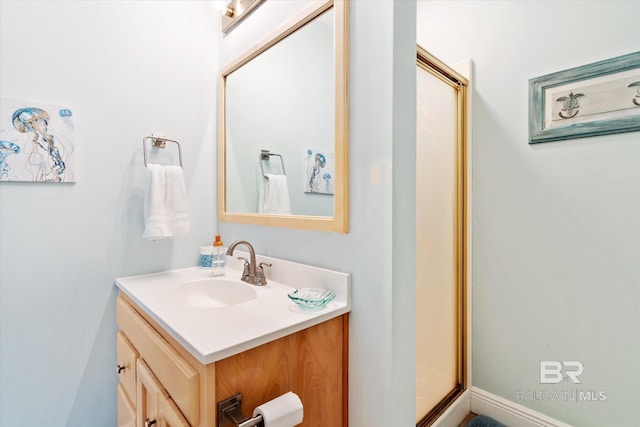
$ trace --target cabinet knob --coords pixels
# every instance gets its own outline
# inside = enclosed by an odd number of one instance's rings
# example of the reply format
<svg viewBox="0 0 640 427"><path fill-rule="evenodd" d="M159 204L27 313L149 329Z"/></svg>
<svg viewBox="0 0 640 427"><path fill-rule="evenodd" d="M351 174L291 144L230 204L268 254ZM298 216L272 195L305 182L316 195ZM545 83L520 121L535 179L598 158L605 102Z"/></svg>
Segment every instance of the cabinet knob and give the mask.
<svg viewBox="0 0 640 427"><path fill-rule="evenodd" d="M122 366L118 364L117 367L117 373L119 374L126 369L125 366Z"/></svg>
<svg viewBox="0 0 640 427"><path fill-rule="evenodd" d="M149 420L149 418L148 417L145 421L145 427L151 427L155 425L156 424L156 420Z"/></svg>

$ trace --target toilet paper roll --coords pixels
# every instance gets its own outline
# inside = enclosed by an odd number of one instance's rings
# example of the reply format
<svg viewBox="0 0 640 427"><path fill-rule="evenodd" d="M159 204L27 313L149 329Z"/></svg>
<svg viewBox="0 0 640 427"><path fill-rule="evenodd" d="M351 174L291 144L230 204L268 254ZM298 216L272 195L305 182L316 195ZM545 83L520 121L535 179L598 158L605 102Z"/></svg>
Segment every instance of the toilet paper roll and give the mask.
<svg viewBox="0 0 640 427"><path fill-rule="evenodd" d="M254 417L259 414L263 416L264 427L293 427L303 422L303 406L299 397L294 392L288 392L255 408L253 415Z"/></svg>

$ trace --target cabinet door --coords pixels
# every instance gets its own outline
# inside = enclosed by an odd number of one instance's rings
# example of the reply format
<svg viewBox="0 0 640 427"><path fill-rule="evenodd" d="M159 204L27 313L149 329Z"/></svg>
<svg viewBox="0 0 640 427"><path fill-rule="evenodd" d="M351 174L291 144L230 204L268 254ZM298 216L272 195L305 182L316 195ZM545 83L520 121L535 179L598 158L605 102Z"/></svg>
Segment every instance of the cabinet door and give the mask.
<svg viewBox="0 0 640 427"><path fill-rule="evenodd" d="M188 423L173 401L169 397L161 396L158 400L158 411L159 427L189 427Z"/></svg>
<svg viewBox="0 0 640 427"><path fill-rule="evenodd" d="M137 404L136 409L137 427L157 427L157 422L158 404L159 396L162 396L163 389L155 377L146 364L142 359L137 359Z"/></svg>
<svg viewBox="0 0 640 427"><path fill-rule="evenodd" d="M131 403L130 399L125 390L122 384L119 384L117 391L117 427L135 427L136 413L135 406Z"/></svg>
<svg viewBox="0 0 640 427"><path fill-rule="evenodd" d="M135 372L136 366L136 361L138 357L138 353L122 331L119 331L117 335L117 367L119 379L134 407L135 407L136 397L136 376Z"/></svg>
<svg viewBox="0 0 640 427"><path fill-rule="evenodd" d="M136 414L138 421L138 427L189 427L189 424L170 397L146 364L142 359L138 359L137 366L137 395L138 402Z"/></svg>

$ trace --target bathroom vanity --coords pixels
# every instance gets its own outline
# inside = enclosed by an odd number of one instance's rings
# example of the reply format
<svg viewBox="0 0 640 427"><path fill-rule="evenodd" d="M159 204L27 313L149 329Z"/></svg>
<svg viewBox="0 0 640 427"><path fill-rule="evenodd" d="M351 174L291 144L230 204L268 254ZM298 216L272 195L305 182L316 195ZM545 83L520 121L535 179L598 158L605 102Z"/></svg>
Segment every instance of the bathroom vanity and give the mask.
<svg viewBox="0 0 640 427"><path fill-rule="evenodd" d="M117 368L120 381L118 387L118 426L218 426L218 403L241 392L243 413L251 417L254 408L289 391L296 393L304 404L303 426L347 426L348 316L350 309L350 275L265 257L260 257L260 261L273 264L266 286L254 286L239 282L241 271L228 268L226 277L217 281L200 268L194 268L116 279L120 294L117 300ZM297 287L323 287L336 292L336 299L317 311L301 310L285 296ZM237 286L255 287L255 295L241 291L234 293ZM211 290L217 285L221 285L215 296Z"/></svg>

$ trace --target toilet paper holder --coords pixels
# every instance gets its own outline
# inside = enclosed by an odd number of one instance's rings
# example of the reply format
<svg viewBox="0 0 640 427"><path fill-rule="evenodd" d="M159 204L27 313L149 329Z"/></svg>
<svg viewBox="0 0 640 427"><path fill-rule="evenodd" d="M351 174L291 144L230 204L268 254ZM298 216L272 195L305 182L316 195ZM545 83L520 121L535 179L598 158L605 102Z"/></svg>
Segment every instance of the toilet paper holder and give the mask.
<svg viewBox="0 0 640 427"><path fill-rule="evenodd" d="M254 417L248 417L243 414L241 407L242 395L239 393L218 403L218 427L225 427L229 426L240 427L264 427L263 419L262 415L259 414Z"/></svg>

